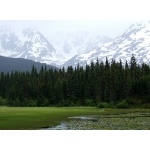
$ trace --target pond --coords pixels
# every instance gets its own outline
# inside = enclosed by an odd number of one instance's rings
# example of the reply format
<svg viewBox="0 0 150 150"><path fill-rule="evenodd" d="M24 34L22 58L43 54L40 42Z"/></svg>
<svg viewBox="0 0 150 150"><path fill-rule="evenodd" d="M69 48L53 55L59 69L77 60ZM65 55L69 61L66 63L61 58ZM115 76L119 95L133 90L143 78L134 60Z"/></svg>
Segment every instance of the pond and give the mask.
<svg viewBox="0 0 150 150"><path fill-rule="evenodd" d="M69 117L70 120L67 122L63 122L59 125L47 128L45 129L50 130L77 130L81 129L80 126L81 123L82 125L84 121L84 125L85 124L90 121L90 122L94 122L98 120L98 116L76 116L74 117Z"/></svg>
<svg viewBox="0 0 150 150"><path fill-rule="evenodd" d="M68 130L67 123L68 122L63 122L59 125L47 128L45 129L48 130Z"/></svg>

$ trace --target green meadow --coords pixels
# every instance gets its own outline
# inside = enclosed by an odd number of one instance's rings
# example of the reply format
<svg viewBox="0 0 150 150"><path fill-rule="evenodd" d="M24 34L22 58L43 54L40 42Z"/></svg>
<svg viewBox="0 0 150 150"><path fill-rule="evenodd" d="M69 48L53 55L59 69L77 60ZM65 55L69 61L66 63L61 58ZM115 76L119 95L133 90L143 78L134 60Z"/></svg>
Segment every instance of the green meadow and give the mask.
<svg viewBox="0 0 150 150"><path fill-rule="evenodd" d="M108 126L108 121L111 122L112 120L112 126L114 118L116 123L116 120L119 124L120 118L122 123L124 121L123 119L130 119L130 122L127 120L126 121L130 123L127 129L137 129L133 127L138 123L133 120L135 118L140 119L141 124L146 122L146 128L145 126L138 129L149 129L150 117L150 109L99 109L95 107L0 107L0 130L34 130L51 127L59 124L64 121L68 122L70 121L68 117L79 116L98 115L99 119L103 119L103 124L99 124L99 126L97 127L93 127L90 129L114 129L109 127ZM115 123L115 129L117 129L117 127ZM118 129L122 129L119 125ZM106 125L104 121L104 120L106 120Z"/></svg>

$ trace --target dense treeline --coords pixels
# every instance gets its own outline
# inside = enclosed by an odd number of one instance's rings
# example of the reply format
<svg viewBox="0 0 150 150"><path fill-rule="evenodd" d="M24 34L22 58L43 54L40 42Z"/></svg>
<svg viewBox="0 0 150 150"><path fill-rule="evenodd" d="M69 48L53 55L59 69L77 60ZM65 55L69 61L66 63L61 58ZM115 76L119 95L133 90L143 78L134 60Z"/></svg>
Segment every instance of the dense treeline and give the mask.
<svg viewBox="0 0 150 150"><path fill-rule="evenodd" d="M109 63L106 57L106 62L99 62L98 59L96 63L90 62L92 63L84 68L78 65L74 70L72 66L69 66L66 71L64 68L57 70L52 70L42 67L40 71L39 73L33 65L31 72L13 72L10 74L5 74L1 71L0 78L0 105L15 106L75 106L79 105L86 106L98 106L103 107L101 104L126 107L126 105L131 106L139 105L143 105L148 106L150 102L150 67L145 64L140 65L142 66L137 65L136 61L134 56L132 56L131 61L128 65L127 61L125 65L123 65L120 59L120 63L113 61Z"/></svg>

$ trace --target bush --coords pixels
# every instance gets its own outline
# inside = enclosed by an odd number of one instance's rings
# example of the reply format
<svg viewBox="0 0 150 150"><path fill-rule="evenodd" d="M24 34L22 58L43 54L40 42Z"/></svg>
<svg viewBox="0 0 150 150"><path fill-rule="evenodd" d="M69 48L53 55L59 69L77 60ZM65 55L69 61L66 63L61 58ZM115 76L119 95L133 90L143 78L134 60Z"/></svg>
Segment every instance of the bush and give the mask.
<svg viewBox="0 0 150 150"><path fill-rule="evenodd" d="M87 99L85 102L85 106L95 106L95 105L92 99Z"/></svg>
<svg viewBox="0 0 150 150"><path fill-rule="evenodd" d="M150 104L149 103L145 103L141 105L143 106L141 107L145 108L150 109Z"/></svg>
<svg viewBox="0 0 150 150"><path fill-rule="evenodd" d="M115 106L118 108L129 108L129 105L127 101L125 100L124 100L120 102Z"/></svg>
<svg viewBox="0 0 150 150"><path fill-rule="evenodd" d="M101 103L100 103L96 106L99 108L109 108L110 106L107 102L103 102Z"/></svg>
<svg viewBox="0 0 150 150"><path fill-rule="evenodd" d="M1 96L0 99L0 106L4 106L7 105L7 100L2 98Z"/></svg>

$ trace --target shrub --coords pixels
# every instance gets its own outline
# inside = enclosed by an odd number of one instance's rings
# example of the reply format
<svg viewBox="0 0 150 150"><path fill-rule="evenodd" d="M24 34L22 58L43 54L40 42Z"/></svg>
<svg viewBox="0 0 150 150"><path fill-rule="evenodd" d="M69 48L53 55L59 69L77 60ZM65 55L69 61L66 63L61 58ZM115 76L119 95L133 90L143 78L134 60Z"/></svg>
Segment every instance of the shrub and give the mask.
<svg viewBox="0 0 150 150"><path fill-rule="evenodd" d="M85 106L95 106L95 105L92 99L87 99L85 102Z"/></svg>
<svg viewBox="0 0 150 150"><path fill-rule="evenodd" d="M120 102L115 106L118 108L129 108L129 105L127 101L125 100L124 100Z"/></svg>
<svg viewBox="0 0 150 150"><path fill-rule="evenodd" d="M106 102L102 102L98 104L97 107L100 108L109 108L111 106Z"/></svg>
<svg viewBox="0 0 150 150"><path fill-rule="evenodd" d="M145 108L150 109L150 104L149 103L145 103L141 105L143 106L141 107Z"/></svg>
<svg viewBox="0 0 150 150"><path fill-rule="evenodd" d="M7 105L7 100L2 98L1 96L0 99L0 106L4 106Z"/></svg>

